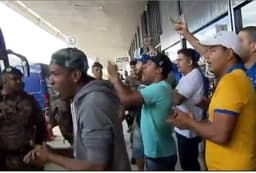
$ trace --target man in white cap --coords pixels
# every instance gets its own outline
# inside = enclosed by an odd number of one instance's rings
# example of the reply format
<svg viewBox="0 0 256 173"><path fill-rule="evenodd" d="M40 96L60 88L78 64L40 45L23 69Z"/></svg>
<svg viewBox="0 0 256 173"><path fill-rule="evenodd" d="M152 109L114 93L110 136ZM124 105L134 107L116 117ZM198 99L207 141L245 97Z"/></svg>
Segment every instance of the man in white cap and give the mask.
<svg viewBox="0 0 256 173"><path fill-rule="evenodd" d="M241 57L245 67L247 75L249 76L253 84L255 89L256 89L256 27L254 26L249 26L241 29L239 33L240 44L241 50ZM198 40L189 30L186 22L184 18L183 19L178 21L172 20L175 27L175 30L182 35L183 35L186 40L204 57L207 52L207 47L204 47L206 46L200 44Z"/></svg>
<svg viewBox="0 0 256 173"><path fill-rule="evenodd" d="M218 80L217 86L209 106L209 121L196 121L193 117L192 113L185 113L175 108L174 116L168 119L169 122L181 129L189 129L195 131L200 136L206 139L206 162L209 170L256 170L256 140L255 136L256 126L256 106L256 95L252 84L245 72L240 57L240 44L238 36L232 32L222 31L206 41L199 41L199 44L206 46L208 50L205 56L210 66L210 70L214 73Z"/></svg>

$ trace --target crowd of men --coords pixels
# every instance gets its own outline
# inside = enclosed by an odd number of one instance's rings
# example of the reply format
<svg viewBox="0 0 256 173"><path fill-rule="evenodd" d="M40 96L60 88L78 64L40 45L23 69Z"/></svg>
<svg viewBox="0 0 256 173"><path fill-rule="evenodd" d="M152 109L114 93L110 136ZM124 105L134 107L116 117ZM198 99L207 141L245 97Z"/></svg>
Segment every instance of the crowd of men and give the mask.
<svg viewBox="0 0 256 173"><path fill-rule="evenodd" d="M124 83L120 77L117 66L109 62L107 68L109 80L102 80L102 65L98 62L94 63L92 69L95 79L86 74L89 68L86 54L77 48L65 48L57 51L52 55L50 65L50 82L58 91L65 110L62 114L72 119L72 134L69 133L69 140L72 145L72 151L60 151L51 147L44 143L46 136L45 121L36 101L33 97L24 92L23 88L22 75L18 70L12 67L8 67L1 73L0 118L0 168L4 170L42 170L45 163L52 162L68 170L131 170L130 163L123 134L122 121L122 116L124 108L135 117L132 133L132 156L135 160L139 170L158 171L174 171L178 158L183 170L189 170L198 171L202 169L198 160L199 152L198 148L201 141L206 139L205 156L207 170L256 170L256 139L254 134L256 127L256 27L252 26L244 28L237 34L227 31L222 31L204 40L198 40L188 29L185 19L173 21L177 32L183 35L195 49L183 48L177 51L177 67L181 76L176 86L170 83L169 76L174 73L173 64L168 56L154 49L149 40L145 39L145 44L149 51L140 55L130 62L131 72L128 80ZM201 56L207 60L210 70L214 74L217 81L212 97L208 97L208 86L205 77L198 65L198 61Z"/></svg>

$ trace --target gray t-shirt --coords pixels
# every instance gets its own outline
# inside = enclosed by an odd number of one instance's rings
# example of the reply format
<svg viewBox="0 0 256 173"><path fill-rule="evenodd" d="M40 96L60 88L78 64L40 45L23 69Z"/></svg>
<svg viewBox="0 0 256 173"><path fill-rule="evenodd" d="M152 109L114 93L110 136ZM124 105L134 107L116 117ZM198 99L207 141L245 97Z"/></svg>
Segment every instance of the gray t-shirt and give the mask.
<svg viewBox="0 0 256 173"><path fill-rule="evenodd" d="M119 118L120 110L120 102L113 90L112 86L109 82L101 80L97 80L91 82L85 86L77 93L71 106L73 123L74 129L74 154L75 158L87 161L94 164L109 164L109 170L130 170L130 166L128 156L126 149L123 133L121 121Z"/></svg>

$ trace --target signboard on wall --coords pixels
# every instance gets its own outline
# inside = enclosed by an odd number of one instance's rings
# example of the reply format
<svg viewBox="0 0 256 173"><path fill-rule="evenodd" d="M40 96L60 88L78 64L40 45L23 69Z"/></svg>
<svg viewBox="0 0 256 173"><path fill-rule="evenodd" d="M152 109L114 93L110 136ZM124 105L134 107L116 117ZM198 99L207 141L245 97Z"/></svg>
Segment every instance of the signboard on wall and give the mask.
<svg viewBox="0 0 256 173"><path fill-rule="evenodd" d="M129 58L127 57L119 57L117 58L116 59L116 63L122 63L129 62Z"/></svg>
<svg viewBox="0 0 256 173"><path fill-rule="evenodd" d="M129 57L117 57L116 59L116 63L118 67L119 71L121 71L121 73L125 71L126 69L127 71L127 66L129 66Z"/></svg>

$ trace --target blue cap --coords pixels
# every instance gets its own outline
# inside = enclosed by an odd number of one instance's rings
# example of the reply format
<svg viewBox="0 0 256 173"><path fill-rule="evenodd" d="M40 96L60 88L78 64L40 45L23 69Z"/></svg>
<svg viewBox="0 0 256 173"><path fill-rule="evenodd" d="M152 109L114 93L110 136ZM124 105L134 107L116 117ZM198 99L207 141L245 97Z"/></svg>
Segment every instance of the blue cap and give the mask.
<svg viewBox="0 0 256 173"><path fill-rule="evenodd" d="M163 70L163 74L168 74L172 69L172 64L169 58L169 56L168 58L165 54L159 53L156 54L151 56L150 55L150 60L154 62L157 66L162 68Z"/></svg>
<svg viewBox="0 0 256 173"><path fill-rule="evenodd" d="M150 57L148 54L143 53L143 54L140 55L138 59L137 57L137 61L141 61L142 63L146 63L148 59L149 61Z"/></svg>

